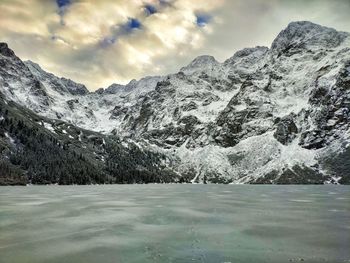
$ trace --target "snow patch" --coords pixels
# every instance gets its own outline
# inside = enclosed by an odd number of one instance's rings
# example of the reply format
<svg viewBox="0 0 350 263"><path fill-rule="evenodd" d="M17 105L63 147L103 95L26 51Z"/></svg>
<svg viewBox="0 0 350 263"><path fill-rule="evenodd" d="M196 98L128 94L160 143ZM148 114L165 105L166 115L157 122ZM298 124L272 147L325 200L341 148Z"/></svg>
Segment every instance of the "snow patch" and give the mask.
<svg viewBox="0 0 350 263"><path fill-rule="evenodd" d="M14 145L15 143L15 139L12 138L8 133L9 132L6 132L4 133L6 138L9 139L10 143Z"/></svg>

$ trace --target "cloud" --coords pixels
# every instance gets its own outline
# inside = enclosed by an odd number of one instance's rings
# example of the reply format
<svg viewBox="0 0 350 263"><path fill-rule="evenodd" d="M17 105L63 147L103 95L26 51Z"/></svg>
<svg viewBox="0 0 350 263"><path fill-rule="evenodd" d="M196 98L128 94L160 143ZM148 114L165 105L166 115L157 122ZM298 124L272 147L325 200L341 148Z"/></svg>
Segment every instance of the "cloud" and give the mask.
<svg viewBox="0 0 350 263"><path fill-rule="evenodd" d="M114 82L125 83L134 78L139 78L146 75L163 74L174 72L189 62L197 55L210 54L221 60L228 58L236 51L244 47L259 45L269 45L280 30L293 20L309 20L345 31L350 31L350 4L348 0L310 0L306 1L298 0L293 1L283 0L234 0L204 0L200 1L188 0L61 0L54 1L41 0L0 0L0 40L8 43L20 57L38 62L43 68L60 76L64 76L85 84L92 90L109 85Z"/></svg>
<svg viewBox="0 0 350 263"><path fill-rule="evenodd" d="M141 23L138 19L134 18L128 18L128 19L124 24L118 25L113 26L111 30L111 35L104 38L101 42L101 47L105 48L115 43L119 37L121 37L133 33L134 31L142 28L142 24Z"/></svg>

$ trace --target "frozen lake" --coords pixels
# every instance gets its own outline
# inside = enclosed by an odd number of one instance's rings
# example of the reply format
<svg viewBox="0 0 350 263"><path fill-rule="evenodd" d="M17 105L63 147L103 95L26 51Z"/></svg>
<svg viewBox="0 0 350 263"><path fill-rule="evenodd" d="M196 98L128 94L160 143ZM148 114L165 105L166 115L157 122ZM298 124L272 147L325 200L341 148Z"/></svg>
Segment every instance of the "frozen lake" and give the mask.
<svg viewBox="0 0 350 263"><path fill-rule="evenodd" d="M19 262L33 263L48 262L111 262L115 263L126 262L230 262L234 263L243 262L251 263L258 262L350 262L350 186L271 186L241 185L114 185L112 186L52 186L0 187L0 262L8 263Z"/></svg>

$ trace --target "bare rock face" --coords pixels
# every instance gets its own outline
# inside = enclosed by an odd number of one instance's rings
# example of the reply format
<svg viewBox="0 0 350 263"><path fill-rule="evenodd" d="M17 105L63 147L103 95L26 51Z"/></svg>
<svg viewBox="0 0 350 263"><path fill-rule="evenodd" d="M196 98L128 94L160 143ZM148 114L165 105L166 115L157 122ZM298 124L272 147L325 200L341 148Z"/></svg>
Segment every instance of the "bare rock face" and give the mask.
<svg viewBox="0 0 350 263"><path fill-rule="evenodd" d="M63 84L72 95L85 95L89 92L85 85L77 83L69 79L63 78L60 79Z"/></svg>
<svg viewBox="0 0 350 263"><path fill-rule="evenodd" d="M15 53L10 49L6 43L0 43L0 54L7 57L15 57Z"/></svg>
<svg viewBox="0 0 350 263"><path fill-rule="evenodd" d="M291 142L292 142L298 132L298 129L296 125L293 120L293 116L287 116L276 120L277 124L277 128L273 135L276 139L277 140L284 145L286 145Z"/></svg>

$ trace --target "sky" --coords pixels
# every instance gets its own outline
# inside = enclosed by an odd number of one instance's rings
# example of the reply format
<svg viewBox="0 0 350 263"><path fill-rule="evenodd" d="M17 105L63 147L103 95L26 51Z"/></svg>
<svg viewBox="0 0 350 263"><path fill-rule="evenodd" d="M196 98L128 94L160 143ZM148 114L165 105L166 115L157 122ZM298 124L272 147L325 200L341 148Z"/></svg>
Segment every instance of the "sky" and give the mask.
<svg viewBox="0 0 350 263"><path fill-rule="evenodd" d="M66 77L86 85L88 89L93 90L116 83L126 84L131 80L150 75L161 75L174 73L200 55L212 55L219 61L223 61L242 48L258 46L269 46L280 31L293 21L307 20L342 31L350 31L350 0L0 0L0 42L6 42L23 61L29 59L39 64L42 68L59 76Z"/></svg>

